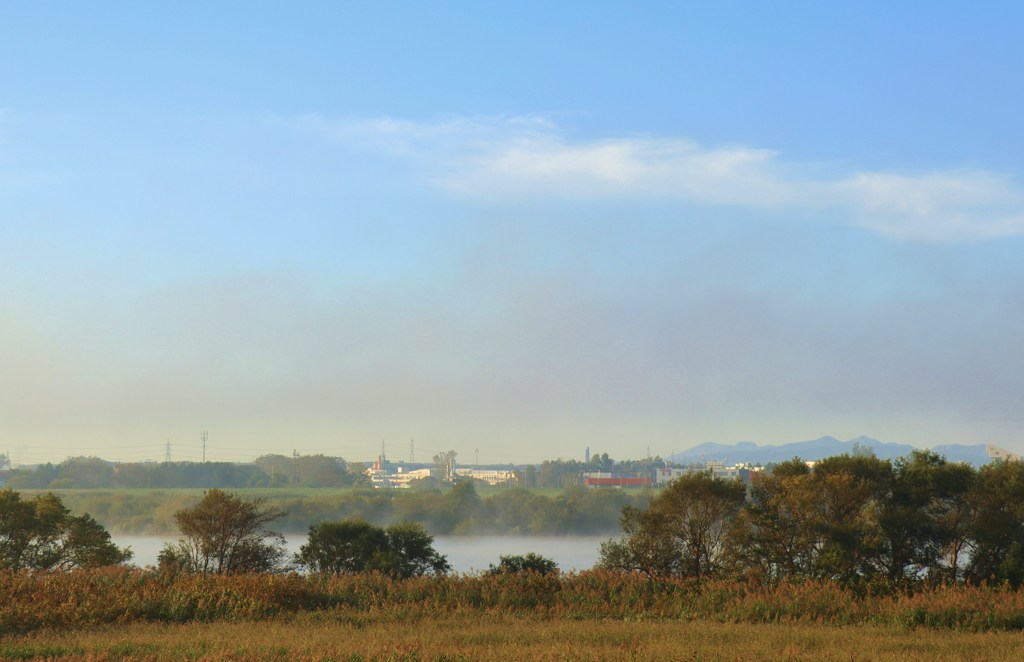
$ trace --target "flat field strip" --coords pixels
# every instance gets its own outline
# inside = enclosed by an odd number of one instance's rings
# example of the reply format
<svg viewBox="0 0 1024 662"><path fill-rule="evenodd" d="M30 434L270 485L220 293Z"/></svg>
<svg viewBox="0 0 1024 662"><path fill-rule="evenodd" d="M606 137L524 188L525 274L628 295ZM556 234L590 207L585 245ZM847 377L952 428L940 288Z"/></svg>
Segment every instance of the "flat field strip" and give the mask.
<svg viewBox="0 0 1024 662"><path fill-rule="evenodd" d="M863 626L840 627L808 624L730 624L707 622L540 619L527 616L486 613L404 619L390 615L382 618L339 611L324 611L262 621L201 623L175 625L146 623L71 630L44 630L26 635L0 638L0 659L97 660L511 660L842 660L846 661L911 660L1019 660L1024 658L1024 632L971 633L927 628L916 629Z"/></svg>

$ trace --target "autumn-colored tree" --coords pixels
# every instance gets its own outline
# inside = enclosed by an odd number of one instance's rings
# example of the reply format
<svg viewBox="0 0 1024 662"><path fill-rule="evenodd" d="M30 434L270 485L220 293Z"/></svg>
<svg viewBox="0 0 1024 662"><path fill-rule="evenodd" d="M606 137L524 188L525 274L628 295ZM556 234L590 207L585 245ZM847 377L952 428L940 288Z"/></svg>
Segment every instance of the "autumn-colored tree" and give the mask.
<svg viewBox="0 0 1024 662"><path fill-rule="evenodd" d="M770 581L811 574L815 548L812 530L813 508L805 499L806 490L800 488L810 479L810 469L802 460L794 459L775 466L771 471L757 472L752 475L747 503L738 515L728 543L728 562L737 574L754 575Z"/></svg>
<svg viewBox="0 0 1024 662"><path fill-rule="evenodd" d="M266 503L262 498L248 500L218 489L207 490L197 506L177 511L174 516L182 537L176 544L168 543L159 554L160 567L173 567L192 572L220 574L234 574L244 572L265 572L279 569L285 556L284 539L280 534L269 531L265 526L285 515L283 511Z"/></svg>

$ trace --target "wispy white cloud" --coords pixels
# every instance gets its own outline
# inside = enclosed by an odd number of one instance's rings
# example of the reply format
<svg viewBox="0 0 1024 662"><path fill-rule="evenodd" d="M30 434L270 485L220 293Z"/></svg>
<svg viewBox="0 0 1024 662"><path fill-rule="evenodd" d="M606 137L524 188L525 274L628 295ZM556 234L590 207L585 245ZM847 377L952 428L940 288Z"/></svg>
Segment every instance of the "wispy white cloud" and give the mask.
<svg viewBox="0 0 1024 662"><path fill-rule="evenodd" d="M826 173L811 165L788 160L778 151L739 145L709 147L679 138L635 137L588 140L575 140L545 117L449 118L423 122L383 118L335 122L320 116L304 116L295 123L343 142L374 148L417 163L434 184L459 195L498 200L570 200L651 199L701 205L726 206L807 213L858 226L898 240L936 242L976 241L1024 234L1024 196L1007 173L952 169L913 173L866 171L842 174Z"/></svg>
<svg viewBox="0 0 1024 662"><path fill-rule="evenodd" d="M981 240L1024 234L1024 195L1014 187L1010 178L1003 174L981 171L950 171L927 173L915 176L878 172L866 172L853 175L834 186L838 205L845 200L854 211L857 222L863 226L897 239L938 241Z"/></svg>
<svg viewBox="0 0 1024 662"><path fill-rule="evenodd" d="M596 197L649 196L677 198L705 204L736 204L759 207L770 207L785 203L792 195L788 183L773 176L770 171L775 154L769 151L737 147L708 150L684 140L625 139L575 144L549 137L500 146L491 153L476 155L467 160L466 168L440 181L449 188L469 193L484 194L502 192L560 197Z"/></svg>

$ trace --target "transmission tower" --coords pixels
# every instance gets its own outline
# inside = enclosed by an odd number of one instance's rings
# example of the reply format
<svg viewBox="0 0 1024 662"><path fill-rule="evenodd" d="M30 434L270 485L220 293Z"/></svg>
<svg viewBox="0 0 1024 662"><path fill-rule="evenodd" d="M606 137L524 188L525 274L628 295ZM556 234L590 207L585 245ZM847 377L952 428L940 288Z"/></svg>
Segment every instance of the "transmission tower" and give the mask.
<svg viewBox="0 0 1024 662"><path fill-rule="evenodd" d="M292 480L293 484L298 485L300 481L299 466L298 460L299 456L297 449L293 449L293 473Z"/></svg>
<svg viewBox="0 0 1024 662"><path fill-rule="evenodd" d="M171 461L171 446L170 441L168 438L165 445L165 464L169 465Z"/></svg>
<svg viewBox="0 0 1024 662"><path fill-rule="evenodd" d="M409 460L410 464L415 463L414 445L414 441L412 438L410 441L410 447Z"/></svg>
<svg viewBox="0 0 1024 662"><path fill-rule="evenodd" d="M202 460L204 464L206 461L206 448L208 437L208 433L205 431L201 432L202 450Z"/></svg>

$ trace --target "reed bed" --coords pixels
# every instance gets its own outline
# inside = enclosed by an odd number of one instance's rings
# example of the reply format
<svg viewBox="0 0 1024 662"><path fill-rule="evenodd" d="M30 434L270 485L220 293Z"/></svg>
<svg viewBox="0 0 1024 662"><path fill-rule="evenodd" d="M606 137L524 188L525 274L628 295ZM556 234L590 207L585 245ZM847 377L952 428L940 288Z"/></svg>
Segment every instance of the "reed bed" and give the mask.
<svg viewBox="0 0 1024 662"><path fill-rule="evenodd" d="M868 625L907 628L936 628L976 632L1024 630L1024 592L1001 586L940 586L908 591L856 591L828 582L795 582L773 585L720 581L696 582L595 571L556 575L517 574L501 575L462 575L397 579L377 574L329 576L289 574L258 574L223 576L163 573L124 568L63 573L0 573L0 636L50 628L67 629L137 623L193 623L255 621L298 615L307 617L327 614L353 619L432 618L470 614L526 615L543 620L587 620L699 622L766 624Z"/></svg>

